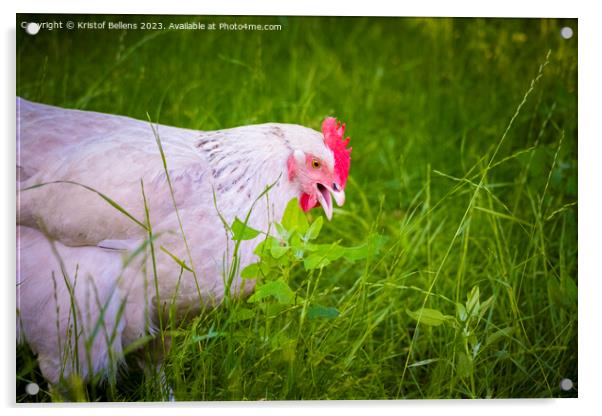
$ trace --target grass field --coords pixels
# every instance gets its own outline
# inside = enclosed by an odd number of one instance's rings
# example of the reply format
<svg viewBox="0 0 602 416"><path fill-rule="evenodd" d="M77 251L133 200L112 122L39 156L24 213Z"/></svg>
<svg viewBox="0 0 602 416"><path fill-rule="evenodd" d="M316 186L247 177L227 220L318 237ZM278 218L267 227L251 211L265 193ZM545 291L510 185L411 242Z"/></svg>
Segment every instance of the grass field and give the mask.
<svg viewBox="0 0 602 416"><path fill-rule="evenodd" d="M309 272L297 262L282 266L290 286L305 302L283 306L274 300L251 303L243 301L205 313L187 325L170 327L172 343L162 371L177 400L241 400L576 397L577 388L577 20L544 19L477 19L262 17L82 17L61 19L136 22L232 22L282 25L281 31L73 30L43 31L35 36L17 32L17 94L32 101L144 118L148 114L162 124L205 130L272 121L300 124L318 129L325 116L334 115L346 122L353 149L346 203L323 228L316 242L358 246L370 235L382 235L380 251L354 263L344 258ZM159 373L137 371L132 356L116 385L73 385L72 397L85 400L150 401L166 399ZM32 353L21 346L17 350L17 402L59 400L48 393ZM25 384L35 381L44 389L35 397L25 394ZM571 26L575 34L570 40L559 36L561 27ZM562 378L570 378L576 387L564 392L559 385ZM231 319L243 309L249 311L244 319ZM322 214L314 209L310 221Z"/></svg>

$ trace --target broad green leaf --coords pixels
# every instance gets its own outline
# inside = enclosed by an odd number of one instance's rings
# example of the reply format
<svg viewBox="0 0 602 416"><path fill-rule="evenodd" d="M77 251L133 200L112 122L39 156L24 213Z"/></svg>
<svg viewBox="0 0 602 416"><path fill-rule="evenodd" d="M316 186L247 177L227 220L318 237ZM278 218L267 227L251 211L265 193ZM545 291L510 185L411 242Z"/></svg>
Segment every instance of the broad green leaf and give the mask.
<svg viewBox="0 0 602 416"><path fill-rule="evenodd" d="M493 303L494 297L493 295L480 304L480 308L479 317L482 318L483 318L488 309L490 308Z"/></svg>
<svg viewBox="0 0 602 416"><path fill-rule="evenodd" d="M313 222L305 235L305 239L308 240L312 240L318 237L319 234L323 225L323 217L319 215Z"/></svg>
<svg viewBox="0 0 602 416"><path fill-rule="evenodd" d="M362 259L374 255L379 251L381 246L384 244L385 240L383 236L377 234L373 234L362 244L358 246L354 247L345 248L344 256L347 260L354 261Z"/></svg>
<svg viewBox="0 0 602 416"><path fill-rule="evenodd" d="M231 227L233 235L232 239L235 241L250 240L256 237L260 234L260 231L254 229L247 225L242 222L236 217Z"/></svg>
<svg viewBox="0 0 602 416"><path fill-rule="evenodd" d="M354 247L345 248L345 250L343 254L346 259L350 261L354 261L362 259L368 257L370 248L368 244L362 244L362 245Z"/></svg>
<svg viewBox="0 0 602 416"><path fill-rule="evenodd" d="M293 251L293 255L298 259L302 259L304 255L305 248L303 243L302 243L301 239L297 233L294 233L290 240L290 245Z"/></svg>
<svg viewBox="0 0 602 416"><path fill-rule="evenodd" d="M331 244L317 245L316 254L321 254L331 260L336 260L344 256L347 248L339 246L336 242Z"/></svg>
<svg viewBox="0 0 602 416"><path fill-rule="evenodd" d="M466 308L460 303L456 303L456 314L457 318L462 322L465 322L468 317L466 310Z"/></svg>
<svg viewBox="0 0 602 416"><path fill-rule="evenodd" d="M321 253L314 253L304 258L304 268L307 270L311 270L315 269L322 268L328 265L332 261L328 257Z"/></svg>
<svg viewBox="0 0 602 416"><path fill-rule="evenodd" d="M238 322L254 318L255 317L255 313L253 310L246 308L241 307L236 310L231 317L232 322Z"/></svg>
<svg viewBox="0 0 602 416"><path fill-rule="evenodd" d="M454 318L443 314L437 310L427 308L423 308L420 310L414 311L406 310L407 314L415 320L423 324L431 326L438 326L444 323L447 319Z"/></svg>
<svg viewBox="0 0 602 416"><path fill-rule="evenodd" d="M326 245L315 244L307 242L304 245L305 250L308 251L312 252L320 250L322 246L328 246Z"/></svg>
<svg viewBox="0 0 602 416"><path fill-rule="evenodd" d="M270 245L270 252L273 258L277 259L283 256L289 249L290 248L288 244L275 238L271 238Z"/></svg>
<svg viewBox="0 0 602 416"><path fill-rule="evenodd" d="M290 232L293 230L297 230L301 234L305 234L309 227L308 221L305 214L300 207L297 198L294 198L288 203L283 216L281 224Z"/></svg>
<svg viewBox="0 0 602 416"><path fill-rule="evenodd" d="M241 278L246 279L254 279L260 276L261 276L261 271L260 264L258 263L252 263L243 269L240 274Z"/></svg>
<svg viewBox="0 0 602 416"><path fill-rule="evenodd" d="M460 352L457 357L456 366L456 372L460 378L464 378L469 377L473 370L473 365L472 361L466 353Z"/></svg>
<svg viewBox="0 0 602 416"><path fill-rule="evenodd" d="M473 344L472 351L472 357L473 359L477 356L479 351L481 347L481 342L476 342Z"/></svg>
<svg viewBox="0 0 602 416"><path fill-rule="evenodd" d="M261 257L265 256L267 252L269 249L269 244L265 243L270 239L266 240L264 239L256 246L253 252L258 256Z"/></svg>
<svg viewBox="0 0 602 416"><path fill-rule="evenodd" d="M379 235L372 235L366 242L359 246L353 247L342 247L336 243L330 244L306 244L305 249L313 253L304 259L304 268L308 270L325 267L333 261L343 257L350 261L355 261L367 257L376 253L384 242L384 238Z"/></svg>
<svg viewBox="0 0 602 416"><path fill-rule="evenodd" d="M289 306L278 303L268 302L263 302L258 304L259 309L261 309L267 317L274 317L279 315L285 308L289 307Z"/></svg>
<svg viewBox="0 0 602 416"><path fill-rule="evenodd" d="M291 262L290 257L289 255L281 255L281 256L277 258L273 258L273 264L282 268L288 268ZM290 250L290 247L287 249Z"/></svg>
<svg viewBox="0 0 602 416"><path fill-rule="evenodd" d="M506 338L511 336L514 331L514 327L506 327L495 332L487 337L485 344L487 346L491 345L497 342L503 338Z"/></svg>
<svg viewBox="0 0 602 416"><path fill-rule="evenodd" d="M278 233L283 240L288 241L293 230L287 230L284 226L279 223L274 223L274 225Z"/></svg>
<svg viewBox="0 0 602 416"><path fill-rule="evenodd" d="M285 281L281 280L274 281L271 281L259 286L254 293L247 301L251 303L257 302L270 297L274 297L278 303L285 305L293 304L295 296L295 294Z"/></svg>
<svg viewBox="0 0 602 416"><path fill-rule="evenodd" d="M479 286L474 286L470 292L467 297L466 308L468 314L472 317L478 316L480 308L479 297L480 297Z"/></svg>
<svg viewBox="0 0 602 416"><path fill-rule="evenodd" d="M340 313L336 308L332 307L327 307L316 305L318 306L313 306L309 308L308 313L308 318L311 319L323 318L326 319L332 319L338 317Z"/></svg>

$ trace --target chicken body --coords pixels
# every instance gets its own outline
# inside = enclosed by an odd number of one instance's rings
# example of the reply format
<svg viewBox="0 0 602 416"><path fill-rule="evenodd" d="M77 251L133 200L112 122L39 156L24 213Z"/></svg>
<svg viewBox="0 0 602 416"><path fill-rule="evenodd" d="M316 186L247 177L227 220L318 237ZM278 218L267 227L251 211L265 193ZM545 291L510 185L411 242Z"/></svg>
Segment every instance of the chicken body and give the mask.
<svg viewBox="0 0 602 416"><path fill-rule="evenodd" d="M217 305L223 300L231 270L234 245L222 221L231 224L236 217L243 219L251 212L248 225L267 233L272 222L280 220L287 202L305 192L315 192L327 212L331 194L337 202L344 200L341 184L337 185L333 175L335 159L322 134L303 126L272 123L205 132L155 125L156 135L149 123L125 117L53 107L17 99L18 187L17 339L28 343L38 357L43 374L53 384L74 371L86 376L108 368L119 359L122 349L144 335L157 331L158 316L173 305L182 314ZM252 250L264 236L255 239L242 242L238 254L240 265L235 271L230 292L235 296L250 294L255 281L239 279L237 272L257 259ZM155 263L150 252L147 212L153 235ZM166 175L156 136L160 139L173 192ZM119 204L132 218L112 206L100 193ZM305 166L306 160L316 169L316 159L320 162L320 171ZM312 183L320 177L326 188ZM272 184L267 196L256 199ZM186 268L181 267L173 257L185 262Z"/></svg>

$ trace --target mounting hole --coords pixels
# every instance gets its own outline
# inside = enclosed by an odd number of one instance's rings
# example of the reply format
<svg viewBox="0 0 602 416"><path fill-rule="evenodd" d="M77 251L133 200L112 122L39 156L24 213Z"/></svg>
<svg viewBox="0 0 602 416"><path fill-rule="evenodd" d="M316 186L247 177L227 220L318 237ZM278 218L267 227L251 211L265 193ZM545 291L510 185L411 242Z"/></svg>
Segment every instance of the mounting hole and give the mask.
<svg viewBox="0 0 602 416"><path fill-rule="evenodd" d="M40 28L40 26L38 23L32 22L28 22L25 28L26 33L27 33L31 35L35 35L39 32Z"/></svg>
<svg viewBox="0 0 602 416"><path fill-rule="evenodd" d="M571 27L563 27L560 31L560 33L561 37L568 40L569 39L573 37L573 31Z"/></svg>
<svg viewBox="0 0 602 416"><path fill-rule="evenodd" d="M573 388L573 384L572 380L568 379L569 378L565 378L561 380L560 384L560 388L564 391L569 391Z"/></svg>
<svg viewBox="0 0 602 416"><path fill-rule="evenodd" d="M30 383L26 385L25 390L27 394L32 395L37 395L40 389L37 383Z"/></svg>

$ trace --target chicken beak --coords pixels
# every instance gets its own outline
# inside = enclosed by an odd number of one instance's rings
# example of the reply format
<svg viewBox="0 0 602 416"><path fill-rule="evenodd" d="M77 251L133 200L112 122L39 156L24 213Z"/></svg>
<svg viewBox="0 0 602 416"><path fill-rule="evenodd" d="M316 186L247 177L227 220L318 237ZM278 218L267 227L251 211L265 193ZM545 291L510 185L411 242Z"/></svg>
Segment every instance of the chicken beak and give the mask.
<svg viewBox="0 0 602 416"><path fill-rule="evenodd" d="M345 202L345 194L344 190L340 189L342 190L336 191L332 190L331 192L333 197L335 201L338 206L342 206Z"/></svg>
<svg viewBox="0 0 602 416"><path fill-rule="evenodd" d="M345 201L345 193L343 189L335 191L330 187L320 184L317 188L317 198L325 213L328 220L331 220L333 211L333 205L332 200L334 200L338 206L342 206Z"/></svg>
<svg viewBox="0 0 602 416"><path fill-rule="evenodd" d="M333 208L332 205L331 191L324 186L320 185L317 188L317 198L324 211L326 216L328 220L331 220Z"/></svg>

